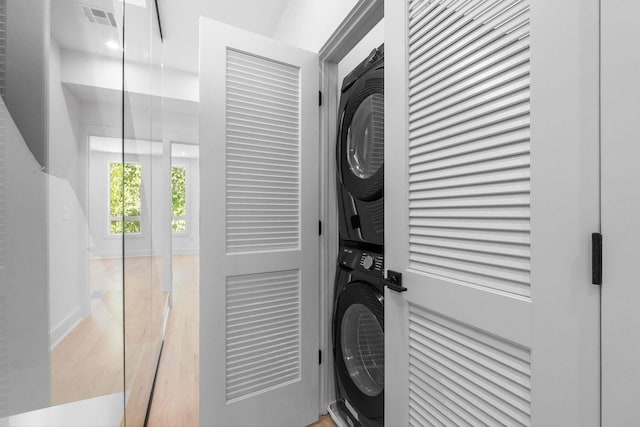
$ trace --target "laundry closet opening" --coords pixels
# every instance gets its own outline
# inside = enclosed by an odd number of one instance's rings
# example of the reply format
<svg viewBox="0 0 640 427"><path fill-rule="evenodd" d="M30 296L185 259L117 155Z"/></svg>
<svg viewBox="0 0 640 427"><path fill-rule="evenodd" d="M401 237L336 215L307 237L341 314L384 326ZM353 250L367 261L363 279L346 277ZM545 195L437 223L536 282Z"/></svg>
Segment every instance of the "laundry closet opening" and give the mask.
<svg viewBox="0 0 640 427"><path fill-rule="evenodd" d="M340 83L337 136L335 145L338 222L338 256L333 295L332 346L336 400L330 405L332 415L338 423L357 422L369 425L384 425L384 183L384 50L383 23L379 22L338 65L338 79ZM360 62L355 66L351 63L357 58ZM365 56L362 51L368 47L369 51Z"/></svg>

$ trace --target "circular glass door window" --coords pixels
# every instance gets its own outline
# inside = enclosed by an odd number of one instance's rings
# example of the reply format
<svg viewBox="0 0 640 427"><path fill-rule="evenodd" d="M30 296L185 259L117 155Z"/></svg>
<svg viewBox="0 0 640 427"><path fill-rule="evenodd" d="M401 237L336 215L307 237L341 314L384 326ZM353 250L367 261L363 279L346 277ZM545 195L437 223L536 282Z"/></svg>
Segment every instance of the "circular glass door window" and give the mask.
<svg viewBox="0 0 640 427"><path fill-rule="evenodd" d="M357 303L349 306L342 319L341 328L341 340L342 354L349 376L362 393L369 396L376 396L384 390L384 333L374 314L364 305Z"/></svg>
<svg viewBox="0 0 640 427"><path fill-rule="evenodd" d="M354 175L362 179L367 179L374 175L382 166L384 162L384 96L378 92L369 96L363 100L358 107L352 119L347 132L347 160L350 168Z"/></svg>

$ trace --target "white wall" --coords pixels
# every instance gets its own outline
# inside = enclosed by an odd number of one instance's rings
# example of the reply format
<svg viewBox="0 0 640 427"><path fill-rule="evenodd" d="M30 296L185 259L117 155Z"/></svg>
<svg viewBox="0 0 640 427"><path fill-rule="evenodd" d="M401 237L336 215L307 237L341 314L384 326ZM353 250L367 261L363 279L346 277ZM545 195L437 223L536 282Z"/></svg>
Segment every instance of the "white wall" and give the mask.
<svg viewBox="0 0 640 427"><path fill-rule="evenodd" d="M47 175L40 171L40 165L27 146L4 103L0 100L0 184L0 240L0 332L0 385L4 391L0 396L0 418L7 416L48 406L50 398L49 319L47 261Z"/></svg>
<svg viewBox="0 0 640 427"><path fill-rule="evenodd" d="M356 4L358 0L290 0L273 34L274 39L315 52L319 50Z"/></svg>
<svg viewBox="0 0 640 427"><path fill-rule="evenodd" d="M122 62L116 58L105 57L76 51L62 50L62 82L94 88L108 89L119 92L122 90ZM162 93L153 92L158 88L150 84L149 80L154 68L148 65L129 62L126 66L126 89L128 93L133 94L152 95L194 102L198 102L199 94L199 79L197 74L176 70L164 69L162 77Z"/></svg>
<svg viewBox="0 0 640 427"><path fill-rule="evenodd" d="M88 136L98 136L120 138L122 130L122 117L121 104L108 104L92 102L83 102L81 106L82 113L81 122L82 139ZM199 139L198 130L198 114L166 111L162 113L163 135L173 141L197 144ZM135 135L136 139L145 140L152 140L152 128L148 125L146 128L136 127ZM144 114L150 114L146 110ZM140 117L141 113L135 115Z"/></svg>
<svg viewBox="0 0 640 427"><path fill-rule="evenodd" d="M49 22L48 15L50 4L48 0L13 0L6 2L6 23L3 27L7 50L3 46L6 71L4 100L0 101L0 417L48 406L50 398L50 381L47 235L47 179L40 167L46 164L47 134L47 106L46 102Z"/></svg>
<svg viewBox="0 0 640 427"><path fill-rule="evenodd" d="M49 211L49 289L50 343L53 348L81 320L90 313L90 301L87 242L87 222L83 202L85 197L86 173L86 143L80 136L80 103L76 97L62 86L60 76L61 71L60 52L58 46L52 42L50 55L49 92Z"/></svg>
<svg viewBox="0 0 640 427"><path fill-rule="evenodd" d="M174 233L172 241L173 254L186 254L199 253L199 237L200 230L199 226L200 200L200 186L199 159L187 159L172 157L172 166L187 167L187 216L188 228L186 233Z"/></svg>
<svg viewBox="0 0 640 427"><path fill-rule="evenodd" d="M50 0L10 0L3 2L6 8L3 12L7 23L3 30L3 36L6 40L3 47L5 75L5 89L4 100L19 131L36 159L43 166L47 167L47 129L48 113L47 109L48 59L50 32L50 16L51 4Z"/></svg>

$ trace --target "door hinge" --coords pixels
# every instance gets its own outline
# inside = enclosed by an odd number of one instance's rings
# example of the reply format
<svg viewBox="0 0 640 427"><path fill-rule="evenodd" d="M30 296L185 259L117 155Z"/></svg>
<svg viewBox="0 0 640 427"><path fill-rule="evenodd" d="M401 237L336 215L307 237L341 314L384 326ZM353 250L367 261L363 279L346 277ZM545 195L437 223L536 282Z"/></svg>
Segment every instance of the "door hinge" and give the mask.
<svg viewBox="0 0 640 427"><path fill-rule="evenodd" d="M597 285L602 285L602 249L602 233L592 233L592 284Z"/></svg>
<svg viewBox="0 0 640 427"><path fill-rule="evenodd" d="M384 281L386 287L393 291L400 293L407 291L406 287L402 286L402 274L388 269L387 273L387 277Z"/></svg>
<svg viewBox="0 0 640 427"><path fill-rule="evenodd" d="M321 91L319 91L319 106L322 106L323 102L323 96Z"/></svg>
<svg viewBox="0 0 640 427"><path fill-rule="evenodd" d="M322 363L322 350L319 350L318 353L318 364L321 365Z"/></svg>
<svg viewBox="0 0 640 427"><path fill-rule="evenodd" d="M322 235L322 221L319 221L318 224L318 234L321 235Z"/></svg>

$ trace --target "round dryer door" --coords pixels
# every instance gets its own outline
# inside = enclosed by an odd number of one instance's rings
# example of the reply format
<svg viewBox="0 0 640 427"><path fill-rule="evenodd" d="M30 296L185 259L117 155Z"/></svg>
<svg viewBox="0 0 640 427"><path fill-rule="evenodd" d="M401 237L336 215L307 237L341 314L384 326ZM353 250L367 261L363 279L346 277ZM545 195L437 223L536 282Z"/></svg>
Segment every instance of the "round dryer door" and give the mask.
<svg viewBox="0 0 640 427"><path fill-rule="evenodd" d="M383 417L384 395L384 311L383 298L380 294L372 285L362 282L355 282L350 284L339 294L335 322L335 344L336 348L335 359L337 372L348 401L364 416L371 419Z"/></svg>
<svg viewBox="0 0 640 427"><path fill-rule="evenodd" d="M339 157L339 162L343 184L351 194L358 199L365 201L375 200L382 196L384 179L384 98L383 69L378 69L361 77L350 90L350 97L344 108L340 132Z"/></svg>
<svg viewBox="0 0 640 427"><path fill-rule="evenodd" d="M382 94L374 93L363 100L359 105L347 129L346 154L350 172L362 180L370 178L381 169L384 163L384 98Z"/></svg>

